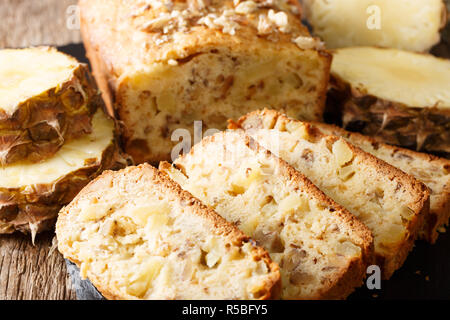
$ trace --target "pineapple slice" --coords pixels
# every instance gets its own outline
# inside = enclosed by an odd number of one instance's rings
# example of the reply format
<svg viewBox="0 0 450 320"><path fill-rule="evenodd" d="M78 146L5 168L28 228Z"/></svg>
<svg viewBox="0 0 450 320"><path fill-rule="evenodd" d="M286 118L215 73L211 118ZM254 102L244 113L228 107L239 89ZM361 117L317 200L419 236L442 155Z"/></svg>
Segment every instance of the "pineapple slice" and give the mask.
<svg viewBox="0 0 450 320"><path fill-rule="evenodd" d="M0 233L11 233L17 230L25 232L31 232L34 240L35 234L52 226L59 210L62 206L68 204L73 198L90 180L94 178L104 170L123 167L126 161L120 154L115 137L114 121L105 115L103 111L99 109L94 116L92 121L93 129L91 133L70 141L63 145L58 152L46 160L38 163L22 162L9 165L0 169Z"/></svg>
<svg viewBox="0 0 450 320"><path fill-rule="evenodd" d="M37 48L0 50L0 162L2 166L23 160L37 162L49 157L60 149L65 140L75 138L91 132L91 118L101 101L98 91L86 65L80 63L75 59L52 48L44 47Z"/></svg>
<svg viewBox="0 0 450 320"><path fill-rule="evenodd" d="M332 66L332 87L329 92L328 106L330 110L338 109L342 111L343 125L352 130L362 131L366 135L373 136L380 141L413 149L446 154L450 153L450 91L448 85L450 81L450 61L434 57L430 55L408 52L395 49L386 49L367 47L355 47L336 50Z"/></svg>
<svg viewBox="0 0 450 320"><path fill-rule="evenodd" d="M440 41L440 31L446 22L446 8L443 0L411 0L407 1L379 0L303 0L306 17L313 27L315 34L323 38L329 48L338 48L356 46L376 46L389 47L407 50L425 52Z"/></svg>

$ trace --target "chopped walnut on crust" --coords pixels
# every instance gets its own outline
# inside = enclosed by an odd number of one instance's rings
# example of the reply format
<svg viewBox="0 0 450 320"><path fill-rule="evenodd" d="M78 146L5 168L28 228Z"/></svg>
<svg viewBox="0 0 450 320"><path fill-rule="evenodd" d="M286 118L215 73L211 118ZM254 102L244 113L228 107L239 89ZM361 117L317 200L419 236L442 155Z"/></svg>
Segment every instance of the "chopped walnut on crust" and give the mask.
<svg viewBox="0 0 450 320"><path fill-rule="evenodd" d="M201 26L218 30L230 35L234 35L241 29L249 26L255 28L260 36L264 36L273 41L278 41L277 33L290 34L293 41L301 47L300 43L305 45L306 49L318 47L319 45L304 41L302 42L296 41L302 31L292 27L292 22L288 15L300 15L299 7L289 0L276 0L256 1L250 0L242 1L238 0L230 1L199 0L183 1L167 1L149 0L143 2L131 16L136 19L141 18L140 29L145 32L167 35L178 32L188 32L190 28ZM158 15L150 17L147 13L151 11L157 11ZM159 43L166 42L158 39Z"/></svg>

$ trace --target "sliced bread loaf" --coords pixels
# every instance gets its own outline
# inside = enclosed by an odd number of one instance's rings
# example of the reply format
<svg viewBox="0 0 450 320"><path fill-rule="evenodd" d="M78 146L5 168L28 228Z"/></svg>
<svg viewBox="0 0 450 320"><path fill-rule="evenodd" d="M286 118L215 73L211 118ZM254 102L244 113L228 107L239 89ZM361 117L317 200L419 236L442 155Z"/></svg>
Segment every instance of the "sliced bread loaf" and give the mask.
<svg viewBox="0 0 450 320"><path fill-rule="evenodd" d="M366 267L372 260L372 235L364 225L346 210L327 197L307 179L288 164L260 146L242 131L227 131L205 138L202 142L194 146L190 153L181 157L175 161L173 166L166 162L160 163L160 169L205 203L213 208L223 217L236 225L247 235L253 238L268 251L272 259L280 265L282 280L282 299L331 299L344 298L361 284L366 272Z"/></svg>
<svg viewBox="0 0 450 320"><path fill-rule="evenodd" d="M343 138L367 152L413 176L427 186L430 192L430 213L426 219L424 228L420 231L420 237L434 244L439 236L438 230L442 230L445 225L449 223L450 213L450 160L423 153L412 151L408 149L401 148L378 142L373 138L357 133L350 132L336 126L317 122L313 122L312 125L324 133L343 137Z"/></svg>
<svg viewBox="0 0 450 320"><path fill-rule="evenodd" d="M275 111L265 110L251 113L241 118L236 126L241 127L264 146L278 154L289 163L304 174L331 198L349 210L368 226L373 233L377 263L383 269L383 277L387 279L402 265L412 247L419 232L422 228L429 209L429 192L425 185L398 169L356 147L339 137L325 135L307 123L288 118Z"/></svg>
<svg viewBox="0 0 450 320"><path fill-rule="evenodd" d="M60 212L56 230L59 249L64 256L80 266L83 277L88 277L106 298L113 299L259 299L276 298L279 292L280 276L278 266L271 261L266 251L259 247L234 226L226 221L156 169L147 164L136 167L130 167L117 172L107 171L81 191L74 201Z"/></svg>

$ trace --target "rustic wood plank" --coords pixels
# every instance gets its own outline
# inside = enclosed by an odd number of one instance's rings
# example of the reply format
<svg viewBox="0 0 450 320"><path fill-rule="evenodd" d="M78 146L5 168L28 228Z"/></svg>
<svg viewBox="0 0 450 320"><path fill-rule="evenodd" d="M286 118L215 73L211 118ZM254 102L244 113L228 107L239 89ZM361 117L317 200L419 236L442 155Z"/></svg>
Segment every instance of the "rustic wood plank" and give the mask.
<svg viewBox="0 0 450 320"><path fill-rule="evenodd" d="M0 48L15 47L23 47L37 45L62 45L81 42L80 32L77 28L73 29L72 16L73 12L69 6L76 4L78 0L2 0L0 3Z"/></svg>
<svg viewBox="0 0 450 320"><path fill-rule="evenodd" d="M37 236L36 244L33 246L30 240L30 236L19 234L0 236L0 299L6 300L21 299L29 300L32 299L44 299L59 300L76 299L75 291L72 287L70 279L67 275L65 261L56 249L52 250L52 240L55 235L51 231Z"/></svg>

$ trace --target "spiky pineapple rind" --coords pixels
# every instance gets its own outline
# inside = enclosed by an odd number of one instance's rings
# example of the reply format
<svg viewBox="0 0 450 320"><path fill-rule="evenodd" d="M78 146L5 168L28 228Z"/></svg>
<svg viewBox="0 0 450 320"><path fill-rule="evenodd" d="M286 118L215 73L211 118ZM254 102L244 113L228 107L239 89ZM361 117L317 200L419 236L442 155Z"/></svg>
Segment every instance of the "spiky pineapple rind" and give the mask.
<svg viewBox="0 0 450 320"><path fill-rule="evenodd" d="M121 152L121 149L118 143L118 132L117 127L111 142L98 159L85 159L85 166L75 171L71 172L48 184L42 184L29 186L25 186L20 188L0 188L0 234L12 233L18 231L25 233L31 233L33 238L38 233L53 228L59 210L70 202L83 187L96 177L106 170L117 170L125 167L132 162L129 158Z"/></svg>
<svg viewBox="0 0 450 320"><path fill-rule="evenodd" d="M352 131L357 131L383 142L419 151L431 152L450 157L450 109L437 106L412 107L398 102L387 100L369 94L367 89L361 86L356 88L335 74L331 74L330 87L328 94L327 109L332 113L338 113L341 118L343 127Z"/></svg>
<svg viewBox="0 0 450 320"><path fill-rule="evenodd" d="M11 115L0 107L0 165L6 165L24 160L37 162L49 157L59 150L65 141L72 139L91 132L91 117L102 103L100 95L94 80L86 64L79 64L73 71L71 78L64 82L39 94L20 102Z"/></svg>

